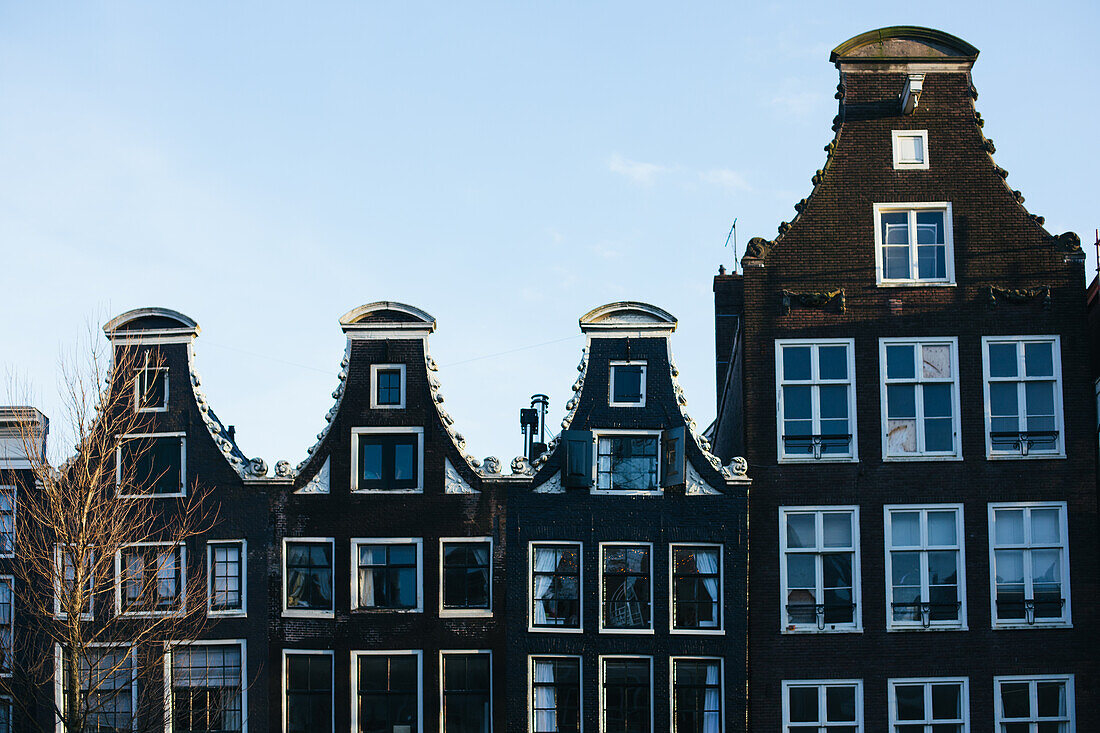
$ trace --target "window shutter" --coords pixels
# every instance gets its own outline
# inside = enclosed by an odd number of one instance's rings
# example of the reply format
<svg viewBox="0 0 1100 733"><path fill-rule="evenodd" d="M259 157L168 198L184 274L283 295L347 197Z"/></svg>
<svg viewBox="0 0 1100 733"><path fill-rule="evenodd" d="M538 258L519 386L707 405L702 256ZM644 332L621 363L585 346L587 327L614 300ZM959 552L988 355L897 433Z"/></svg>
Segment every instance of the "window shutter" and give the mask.
<svg viewBox="0 0 1100 733"><path fill-rule="evenodd" d="M686 483L686 459L685 455L686 443L686 428L682 426L667 430L662 434L661 459L662 466L661 487L667 487L679 486Z"/></svg>
<svg viewBox="0 0 1100 733"><path fill-rule="evenodd" d="M593 436L590 431L572 430L562 431L563 460L562 467L562 486L568 488L586 488L592 486L592 446Z"/></svg>

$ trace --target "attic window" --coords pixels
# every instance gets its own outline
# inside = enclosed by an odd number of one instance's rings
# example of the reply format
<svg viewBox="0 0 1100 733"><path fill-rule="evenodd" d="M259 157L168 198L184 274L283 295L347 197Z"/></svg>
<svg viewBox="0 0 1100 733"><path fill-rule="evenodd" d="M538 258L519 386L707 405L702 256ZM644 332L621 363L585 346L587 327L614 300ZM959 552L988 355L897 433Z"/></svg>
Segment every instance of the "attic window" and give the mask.
<svg viewBox="0 0 1100 733"><path fill-rule="evenodd" d="M405 391L406 375L405 364L373 364L371 368L372 381L371 402L372 409L403 409L405 405Z"/></svg>
<svg viewBox="0 0 1100 733"><path fill-rule="evenodd" d="M928 136L926 130L893 130L892 134L893 148L893 166L895 170L901 170L912 169L925 170L929 169L928 158Z"/></svg>
<svg viewBox="0 0 1100 733"><path fill-rule="evenodd" d="M158 364L152 360L148 350L144 356L144 364L138 368L134 384L135 400L135 409L139 412L162 412L167 410L168 390L168 367Z"/></svg>
<svg viewBox="0 0 1100 733"><path fill-rule="evenodd" d="M610 406L622 406L641 407L645 405L646 383L646 362L642 361L624 362L612 362L610 366Z"/></svg>

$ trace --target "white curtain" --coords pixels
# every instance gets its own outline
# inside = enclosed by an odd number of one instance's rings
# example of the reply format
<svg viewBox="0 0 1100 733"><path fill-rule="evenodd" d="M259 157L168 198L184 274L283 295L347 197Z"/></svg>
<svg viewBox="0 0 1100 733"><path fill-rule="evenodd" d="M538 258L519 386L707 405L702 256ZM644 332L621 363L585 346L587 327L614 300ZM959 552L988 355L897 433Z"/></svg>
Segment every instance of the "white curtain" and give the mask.
<svg viewBox="0 0 1100 733"><path fill-rule="evenodd" d="M703 733L720 733L721 727L720 696L721 692L719 674L719 663L708 663L706 675L706 682L707 688L705 692L704 703L704 720Z"/></svg>
<svg viewBox="0 0 1100 733"><path fill-rule="evenodd" d="M708 626L717 627L719 619L718 605L721 601L718 590L719 585L718 572L718 560L717 551L707 550L700 550L695 553L697 571L702 575L711 575L715 577L706 577L702 579L705 587L714 604L712 618L708 621L700 621L700 626Z"/></svg>
<svg viewBox="0 0 1100 733"><path fill-rule="evenodd" d="M368 608L376 606L375 596L374 569L360 567L359 572L359 606Z"/></svg>
<svg viewBox="0 0 1100 733"><path fill-rule="evenodd" d="M559 550L535 547L534 608L534 625L542 625L548 622L545 605L542 601L548 600L548 594L553 578L552 574L557 568Z"/></svg>
<svg viewBox="0 0 1100 733"><path fill-rule="evenodd" d="M534 729L535 733L558 731L556 704L556 688L552 686L554 682L554 668L552 662L544 661L536 661L534 668L535 697L534 704L536 709L535 714Z"/></svg>

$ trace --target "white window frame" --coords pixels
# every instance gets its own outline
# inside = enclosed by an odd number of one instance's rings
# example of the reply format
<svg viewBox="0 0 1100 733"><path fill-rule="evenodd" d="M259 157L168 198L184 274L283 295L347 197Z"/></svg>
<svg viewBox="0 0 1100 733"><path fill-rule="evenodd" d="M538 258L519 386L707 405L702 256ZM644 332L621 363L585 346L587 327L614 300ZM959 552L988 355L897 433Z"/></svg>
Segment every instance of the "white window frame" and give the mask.
<svg viewBox="0 0 1100 733"><path fill-rule="evenodd" d="M165 709L164 729L165 733L172 733L173 725L173 716L172 693L173 687L172 676L173 650L178 647L213 646L239 646L241 654L241 709L242 713L241 728L241 733L248 733L248 720L249 716L248 697L249 686L248 681L247 642L244 638L230 639L173 640L165 642L164 667L163 673L165 698L164 711Z"/></svg>
<svg viewBox="0 0 1100 733"><path fill-rule="evenodd" d="M862 598L859 505L813 505L811 506L779 506L780 556L780 600L779 609L781 634L862 633ZM825 624L825 628L820 628L816 625L794 625L787 622L786 599L788 591L787 582L787 565L786 561L787 545L786 518L788 514L807 514L814 513L820 516L815 520L818 538L815 539L819 547L813 554L818 558L828 549L838 548L823 548L820 536L823 532L823 521L820 517L827 513L847 513L851 514L853 553L852 575L853 621L849 624ZM816 580L823 584L824 578L818 561L819 570L815 570ZM811 554L806 551L798 554Z"/></svg>
<svg viewBox="0 0 1100 733"><path fill-rule="evenodd" d="M184 542L138 542L124 544L120 549L115 551L114 562L114 580L115 612L117 616L140 618L161 617L187 614L188 585L187 578L187 549ZM134 547L176 547L178 551L178 557L180 577L179 600L179 609L165 611L124 611L122 600L122 553L126 550Z"/></svg>
<svg viewBox="0 0 1100 733"><path fill-rule="evenodd" d="M16 545L18 541L18 489L16 485L12 484L4 484L0 486L0 497L10 497L11 505L11 523L12 527L11 538L11 552L0 552L0 558L14 558Z"/></svg>
<svg viewBox="0 0 1100 733"><path fill-rule="evenodd" d="M157 366L149 366L150 351L146 351L144 364L136 368L137 373L134 382L134 413L162 413L168 411L169 393L169 367L165 364ZM164 372L164 395L162 404L154 407L144 407L141 402L143 382L146 372Z"/></svg>
<svg viewBox="0 0 1100 733"><path fill-rule="evenodd" d="M370 370L371 387L370 392L370 409L406 409L406 364L372 364ZM397 370L401 373L399 378L400 386L400 401L396 404L381 404L378 400L378 372L383 370Z"/></svg>
<svg viewBox="0 0 1100 733"><path fill-rule="evenodd" d="M351 731L359 731L358 706L359 693L358 666L358 658L364 656L414 656L417 661L417 713L418 729L422 731L424 727L424 675L423 650L352 650L350 655L351 711ZM440 688L442 701L442 661L440 657Z"/></svg>
<svg viewBox="0 0 1100 733"><path fill-rule="evenodd" d="M791 725L790 716L789 689L796 687L814 687L818 689L819 711L825 711L825 689L829 687L855 687L856 733L864 733L864 714L863 681L859 679L819 679L817 680L783 680L781 684L782 696L783 731L788 731ZM821 724L818 731L824 731L826 726Z"/></svg>
<svg viewBox="0 0 1100 733"><path fill-rule="evenodd" d="M55 543L53 554L53 571L54 575L53 586L54 616L59 619L64 619L69 616L61 608L60 598L62 589L61 587L64 569L62 563L63 549L59 543ZM89 603L92 608L80 614L80 618L90 621L94 616L94 575L95 559L94 552L89 557L91 566L88 581Z"/></svg>
<svg viewBox="0 0 1100 733"><path fill-rule="evenodd" d="M873 214L876 282L879 287L908 287L955 286L954 250L953 243L953 219L951 202L905 202L873 203ZM911 273L917 272L917 250L915 221L916 212L929 210L944 211L945 279L921 279L914 277L906 279L885 279L884 266L881 215L885 213L907 212L909 216L909 240Z"/></svg>
<svg viewBox="0 0 1100 733"><path fill-rule="evenodd" d="M9 730L14 730L14 723L15 725L14 717L15 713L14 710L13 699L8 695L0 695L0 709L6 708L8 716L9 726Z"/></svg>
<svg viewBox="0 0 1100 733"><path fill-rule="evenodd" d="M883 461L903 461L962 460L958 352L958 337L933 338L927 337L910 338L892 337L879 339L880 393ZM945 384L951 384L952 426L954 441L954 451L947 452L916 451L912 453L890 453L888 448L889 428L887 386L893 384L922 386L926 384ZM893 345L912 345L919 355L921 347L947 345L950 349L950 364L952 375L950 381L943 379L923 379L918 371L914 379L887 379L886 347ZM918 447L925 441L924 427L923 390L919 390L916 402L916 430Z"/></svg>
<svg viewBox="0 0 1100 733"><path fill-rule="evenodd" d="M887 631L907 631L968 630L967 619L965 542L963 504L892 504L884 506L885 581L886 595L886 615ZM930 621L926 628L921 622L894 622L892 612L893 594L892 571L893 551L891 513L896 511L903 512L920 512L920 523L922 542L920 547L898 548L904 552L920 552L922 556L921 566L922 570L921 587L922 596L928 591L927 562L927 552L950 549L942 545L930 549L923 539L927 534L927 511L954 511L958 557L957 570L959 603L959 621Z"/></svg>
<svg viewBox="0 0 1100 733"><path fill-rule="evenodd" d="M528 568L527 593L527 616L528 620L527 631L533 633L568 633L572 634L583 633L584 625L584 542L576 540L533 540L528 542L527 564ZM534 626L534 598L535 548L539 546L576 546L578 553L578 624L577 628L560 626Z"/></svg>
<svg viewBox="0 0 1100 733"><path fill-rule="evenodd" d="M243 539L224 539L207 541L207 555L206 559L207 581L207 615L219 617L247 617L247 540ZM214 547L219 544L226 545L240 545L240 581L241 609L213 610L214 589L213 585L214 581L213 569L214 565Z"/></svg>
<svg viewBox="0 0 1100 733"><path fill-rule="evenodd" d="M86 646L90 648L98 648L114 650L126 649L131 661L131 726L130 730L137 731L138 690L137 677L136 650L133 646L121 643L90 642ZM53 679L55 711L61 711L65 710L63 658L64 650L60 644L54 644L54 670ZM64 720L55 712L56 717L55 728L55 733L65 733Z"/></svg>
<svg viewBox="0 0 1100 733"><path fill-rule="evenodd" d="M894 170L929 170L929 163L928 130L903 129L893 130L891 134ZM901 138L917 138L921 140L923 156L922 161L902 161L900 144Z"/></svg>
<svg viewBox="0 0 1100 733"><path fill-rule="evenodd" d="M529 654L527 658L527 676L528 680L527 691L527 703L528 733L534 733L535 713L534 709L535 698L534 665L536 659L575 659L578 663L578 684L579 688L578 703L578 717L581 729L583 729L584 719L584 699L585 695L584 664L582 655L558 654Z"/></svg>
<svg viewBox="0 0 1100 733"><path fill-rule="evenodd" d="M285 733L289 727L288 682L289 656L327 656L330 660L330 675L332 722L330 733L335 733L335 673L334 654L333 650L296 649L284 648L281 672L281 730ZM357 714L353 704L353 717ZM356 726L352 730L359 730ZM353 666L353 677L355 672Z"/></svg>
<svg viewBox="0 0 1100 733"><path fill-rule="evenodd" d="M986 456L988 460L1026 460L1057 459L1066 457L1065 447L1066 443L1061 366L1061 347L1059 335L1037 335L1011 336L983 336L981 340L985 421ZM1018 384L1018 401L1019 417L1022 424L1026 419L1026 403L1020 396L1023 391L1022 385L1030 381L1051 381L1047 379L1030 380L1024 376L1023 351L1018 345L1030 342L1050 342L1052 346L1052 358L1054 389L1055 428L1058 432L1057 451L1042 451L1034 452L1031 448L1026 455L1019 451L994 450L991 435L991 421L989 347L990 343L1016 342L1017 346L1018 376L1008 381Z"/></svg>
<svg viewBox="0 0 1100 733"><path fill-rule="evenodd" d="M486 649L446 649L439 651L438 661L439 709L439 725L438 729L441 733L445 732L445 713L444 702L445 698L444 679L444 657L450 655L487 655L489 659L489 729L487 733L492 733L493 729L495 696L493 654L492 650Z"/></svg>
<svg viewBox="0 0 1100 733"><path fill-rule="evenodd" d="M282 616L285 617L334 619L336 603L335 595L336 585L336 572L335 539L331 537L283 537L282 542L281 573L282 577ZM287 546L291 543L328 543L332 549L333 605L333 610L309 609L291 609L288 605L288 597Z"/></svg>
<svg viewBox="0 0 1100 733"><path fill-rule="evenodd" d="M140 498L147 499L180 498L187 496L186 484L187 468L186 459L187 455L186 442L186 432L180 431L141 433L132 433L121 435L116 450L116 486L121 485L122 477L122 469L121 454L123 442L131 439L180 437L180 488L178 492L157 494L151 491L147 493L129 494L118 493L119 498Z"/></svg>
<svg viewBox="0 0 1100 733"><path fill-rule="evenodd" d="M655 614L654 547L653 542L611 541L598 543L598 615L598 633L606 634L655 635ZM608 628L604 626L604 550L609 547L648 547L649 567L648 573L649 585L649 627L644 629L628 629Z"/></svg>
<svg viewBox="0 0 1100 733"><path fill-rule="evenodd" d="M655 704L654 656L637 654L610 654L598 656L598 690L599 712L599 730L603 733L606 729L606 702L604 693L605 663L609 660L647 660L649 667L649 693L650 731L655 731L655 720L654 716Z"/></svg>
<svg viewBox="0 0 1100 733"><path fill-rule="evenodd" d="M439 603L438 613L441 618L452 617L488 618L494 615L493 595L494 569L495 564L494 559L495 546L491 535L481 537L440 537L439 542L439 563L438 567L439 581L438 587ZM462 543L471 544L481 544L488 543L489 550L488 609L444 609L444 554L443 549L445 543L452 544Z"/></svg>
<svg viewBox="0 0 1100 733"><path fill-rule="evenodd" d="M351 572L350 587L351 593L350 606L352 611L358 613L422 613L424 609L424 565L423 538L416 537L352 538L350 544L350 560ZM362 607L358 605L359 591L359 545L407 545L415 544L416 560L416 595L417 603L415 608L392 608Z"/></svg>
<svg viewBox="0 0 1100 733"><path fill-rule="evenodd" d="M988 515L990 604L992 628L1000 629L1072 628L1069 536L1068 531L1068 507L1066 502L993 502L988 504ZM996 563L995 554L997 549L994 519L996 509L1023 509L1024 513L1025 544L1021 546L1009 545L1003 549L1024 549L1024 580L1026 597L1028 588L1034 581L1031 565L1030 553L1033 547L1030 541L1030 509L1059 509L1059 529L1061 538L1062 588L1064 599L1061 618L1040 620L1036 618L1032 624L1021 621L1002 621L998 619L996 604ZM1051 549L1046 545L1041 545L1038 549Z"/></svg>
<svg viewBox="0 0 1100 733"><path fill-rule="evenodd" d="M675 691L675 662L680 661L690 661L717 662L719 675L719 703L720 707L719 716L720 725L718 733L724 733L727 712L726 706L724 658L711 656L674 655L669 657L669 707L670 725L669 730L673 733L677 733L675 714L676 714Z"/></svg>
<svg viewBox="0 0 1100 733"><path fill-rule="evenodd" d="M608 398L610 407L645 407L647 395L647 360L614 360L609 362L609 396ZM616 367L622 366L641 367L640 401L636 402L618 402L614 400L615 390L615 375Z"/></svg>
<svg viewBox="0 0 1100 733"><path fill-rule="evenodd" d="M970 733L969 677L918 677L916 678L892 678L888 680L888 700L890 727L891 733L895 733L897 726L914 726L923 725L926 730L931 730L933 725L940 724L940 721L927 722L928 718L931 714L931 686L935 684L958 684L960 688L960 704L962 712L962 733ZM898 721L897 716L897 709L896 686L922 685L924 693L924 706L926 713L926 721Z"/></svg>
<svg viewBox="0 0 1100 733"><path fill-rule="evenodd" d="M821 339L779 339L775 340L776 418L777 459L779 463L854 463L859 461L856 403L855 341L851 338L825 338ZM811 419L817 425L816 430L820 431L820 404L818 386L838 386L844 384L848 385L848 416L851 435L848 454L826 454L822 452L818 458L812 453L808 455L786 455L784 439L784 407L783 386L787 383L796 386L809 386L811 390ZM822 381L818 375L817 346L847 345L848 379L844 381L836 380ZM811 347L811 377L809 381L797 380L788 382L784 380L782 349L788 347Z"/></svg>
<svg viewBox="0 0 1100 733"><path fill-rule="evenodd" d="M634 429L592 429L593 438L592 451L593 460L592 467L592 485L589 493L595 495L628 496L660 496L664 493L661 485L661 439L662 431L658 430ZM656 487L651 490L624 490L612 489L606 490L598 488L599 462L599 441L601 437L621 437L631 436L656 437Z"/></svg>
<svg viewBox="0 0 1100 733"><path fill-rule="evenodd" d="M669 588L669 633L677 635L725 635L724 595L725 591L724 564L724 545L720 543L679 541L670 543L668 548ZM695 547L716 549L718 557L718 623L715 628L681 629L676 628L674 624L675 619L674 548Z"/></svg>
<svg viewBox="0 0 1100 733"><path fill-rule="evenodd" d="M1074 674L1041 674L1039 675L1028 675L994 676L993 681L994 706L995 722L999 731L1001 725L1006 722L1004 716L1000 691L1000 687L1003 682L1029 682L1029 694L1032 704L1031 709L1035 710L1036 682L1058 681L1065 683L1068 718L1067 733L1076 733L1076 718L1074 684ZM1007 722L1027 722L1017 719L1011 719Z"/></svg>
<svg viewBox="0 0 1100 733"><path fill-rule="evenodd" d="M13 661L15 646L15 638L17 626L16 621L16 600L15 579L11 574L0 575L0 584L8 584L10 595L10 622L9 626L10 642L9 647L1 652L6 660L6 665L0 664L0 678L9 678L13 676Z"/></svg>
<svg viewBox="0 0 1100 733"><path fill-rule="evenodd" d="M424 493L424 427L414 427L383 426L385 427L352 427L351 432L351 492L366 495L404 494ZM417 438L417 485L412 488L388 489L359 489L359 463L359 444L360 436L367 435L393 435L396 434L415 434Z"/></svg>

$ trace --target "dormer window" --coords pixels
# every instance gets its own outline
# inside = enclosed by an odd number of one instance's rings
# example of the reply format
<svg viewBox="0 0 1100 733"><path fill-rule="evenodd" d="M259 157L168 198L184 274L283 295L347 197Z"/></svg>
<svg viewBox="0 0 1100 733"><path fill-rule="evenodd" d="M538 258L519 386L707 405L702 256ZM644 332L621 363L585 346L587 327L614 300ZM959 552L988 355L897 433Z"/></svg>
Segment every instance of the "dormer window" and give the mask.
<svg viewBox="0 0 1100 733"><path fill-rule="evenodd" d="M422 480L423 466L423 428L397 428L353 428L352 469L352 491L365 492L419 492L423 490Z"/></svg>
<svg viewBox="0 0 1100 733"><path fill-rule="evenodd" d="M137 412L162 412L167 410L168 390L168 367L151 363L151 353L146 351L144 355L144 364L138 369L134 385L135 397L135 408Z"/></svg>
<svg viewBox="0 0 1100 733"><path fill-rule="evenodd" d="M933 284L954 284L952 224L951 203L935 203L874 204L876 273L878 285L897 286Z"/></svg>
<svg viewBox="0 0 1100 733"><path fill-rule="evenodd" d="M371 366L372 383L371 400L371 409L403 409L405 405L405 364L376 364Z"/></svg>
<svg viewBox="0 0 1100 733"><path fill-rule="evenodd" d="M928 136L926 130L892 130L893 166L894 170L906 170L910 169L925 170L929 169L928 154Z"/></svg>
<svg viewBox="0 0 1100 733"><path fill-rule="evenodd" d="M625 406L640 407L645 405L646 385L646 363L642 361L623 361L610 363L610 406L615 407Z"/></svg>
<svg viewBox="0 0 1100 733"><path fill-rule="evenodd" d="M658 479L658 453L659 433L606 432L597 435L597 453L596 490L611 492L646 492L661 491Z"/></svg>

